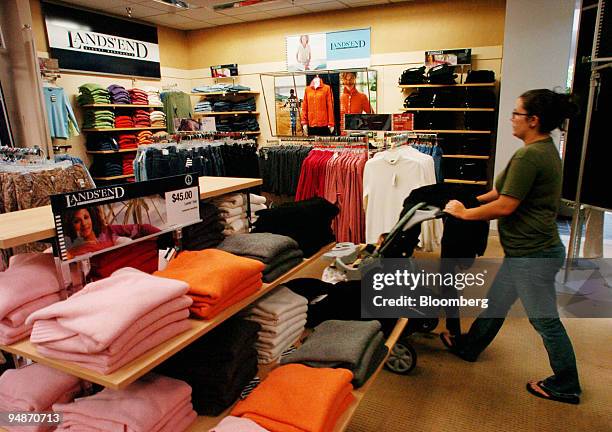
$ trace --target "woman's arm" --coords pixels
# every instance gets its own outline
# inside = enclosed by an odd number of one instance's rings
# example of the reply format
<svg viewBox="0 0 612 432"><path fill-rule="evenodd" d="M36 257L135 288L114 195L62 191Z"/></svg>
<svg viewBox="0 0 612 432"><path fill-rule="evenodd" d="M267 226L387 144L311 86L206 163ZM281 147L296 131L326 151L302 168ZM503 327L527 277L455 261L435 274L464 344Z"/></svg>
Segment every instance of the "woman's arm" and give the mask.
<svg viewBox="0 0 612 432"><path fill-rule="evenodd" d="M495 187L493 187L493 189L486 193L481 195L477 196L477 200L481 203L488 203L497 199L498 199L499 195L499 194Z"/></svg>
<svg viewBox="0 0 612 432"><path fill-rule="evenodd" d="M444 211L457 218L465 220L490 220L511 215L516 209L521 201L515 198L505 195L499 195L498 198L482 206L468 209L459 201L455 200L449 201L444 210ZM492 191L484 195L490 195Z"/></svg>

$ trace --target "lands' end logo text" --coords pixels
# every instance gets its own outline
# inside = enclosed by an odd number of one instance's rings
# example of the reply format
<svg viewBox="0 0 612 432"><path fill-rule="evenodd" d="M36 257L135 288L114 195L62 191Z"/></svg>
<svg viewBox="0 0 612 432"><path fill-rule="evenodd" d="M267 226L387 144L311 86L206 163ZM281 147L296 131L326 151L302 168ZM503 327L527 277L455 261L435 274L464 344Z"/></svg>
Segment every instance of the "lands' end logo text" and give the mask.
<svg viewBox="0 0 612 432"><path fill-rule="evenodd" d="M355 40L351 41L330 42L331 48L331 50L352 49L353 48L362 48L366 46L366 41L364 40Z"/></svg>
<svg viewBox="0 0 612 432"><path fill-rule="evenodd" d="M147 47L144 43L124 38L92 32L70 31L68 33L70 48L79 50L113 54L144 59L148 57L149 51Z"/></svg>
<svg viewBox="0 0 612 432"><path fill-rule="evenodd" d="M67 209L78 205L85 205L108 200L124 198L125 194L125 191L123 187L116 186L118 187L113 187L72 193L65 196L67 204Z"/></svg>

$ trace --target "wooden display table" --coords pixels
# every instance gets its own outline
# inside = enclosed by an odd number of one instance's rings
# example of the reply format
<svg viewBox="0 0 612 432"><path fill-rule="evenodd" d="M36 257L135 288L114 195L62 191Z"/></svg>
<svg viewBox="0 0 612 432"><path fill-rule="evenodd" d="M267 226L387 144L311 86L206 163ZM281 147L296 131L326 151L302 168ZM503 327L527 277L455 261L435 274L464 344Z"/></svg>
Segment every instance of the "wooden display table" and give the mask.
<svg viewBox="0 0 612 432"><path fill-rule="evenodd" d="M55 227L50 205L36 208L8 213L0 214L0 249L6 249L32 242L39 241L55 237ZM252 178L218 177L204 176L199 178L200 192L200 199L206 199L261 185L263 179Z"/></svg>

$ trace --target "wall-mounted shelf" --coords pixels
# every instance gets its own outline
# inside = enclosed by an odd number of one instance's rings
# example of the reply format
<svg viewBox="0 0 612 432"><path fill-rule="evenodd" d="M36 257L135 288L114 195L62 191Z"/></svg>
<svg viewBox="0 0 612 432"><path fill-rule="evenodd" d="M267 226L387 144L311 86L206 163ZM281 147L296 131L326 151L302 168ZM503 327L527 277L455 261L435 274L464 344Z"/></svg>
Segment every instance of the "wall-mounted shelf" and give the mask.
<svg viewBox="0 0 612 432"><path fill-rule="evenodd" d="M239 91L237 92L222 92L200 93L191 93L192 96L226 96L246 94L254 95L258 95L260 93L256 91Z"/></svg>
<svg viewBox="0 0 612 432"><path fill-rule="evenodd" d="M444 182L447 183L463 184L478 185L487 185L487 181L464 180L458 179L445 179Z"/></svg>
<svg viewBox="0 0 612 432"><path fill-rule="evenodd" d="M92 128L82 129L82 132L108 132L125 131L129 131L152 130L164 130L167 128L165 127L136 127L134 128Z"/></svg>
<svg viewBox="0 0 612 432"><path fill-rule="evenodd" d="M452 112L493 112L496 110L493 108L403 108L400 110L405 112L428 111Z"/></svg>
<svg viewBox="0 0 612 432"><path fill-rule="evenodd" d="M228 112L197 112L193 113L194 117L203 116L227 115L259 115L259 112L255 111L230 111Z"/></svg>
<svg viewBox="0 0 612 432"><path fill-rule="evenodd" d="M137 152L138 148L135 148L131 149L123 149L115 150L95 151L91 151L89 150L85 152L88 154L113 154L122 153Z"/></svg>
<svg viewBox="0 0 612 432"><path fill-rule="evenodd" d="M51 205L30 209L0 214L0 249L7 249L32 242L39 241L55 237L56 234ZM258 186L263 183L262 179L256 178L247 178L199 176L200 199L207 199L244 189Z"/></svg>
<svg viewBox="0 0 612 432"><path fill-rule="evenodd" d="M491 134L491 131L477 130L414 130L409 132L424 133L434 133L455 134Z"/></svg>
<svg viewBox="0 0 612 432"><path fill-rule="evenodd" d="M475 155L455 154L446 154L442 156L444 157L442 158L447 158L468 159L479 159L486 160L490 158L490 156Z"/></svg>
<svg viewBox="0 0 612 432"><path fill-rule="evenodd" d="M265 284L255 293L226 309L214 318L206 321L191 319L191 329L180 334L150 350L138 358L113 373L105 375L83 368L71 362L50 359L39 354L33 344L26 340L7 346L0 346L4 350L33 360L70 374L112 389L122 389L142 376L171 356L213 329L248 305L284 282L293 275L309 265L334 246L332 242L324 247L311 257L290 270L271 283Z"/></svg>
<svg viewBox="0 0 612 432"><path fill-rule="evenodd" d="M405 89L412 88L431 88L454 87L494 87L496 83L473 83L471 84L426 84L404 85L399 85L399 88Z"/></svg>
<svg viewBox="0 0 612 432"><path fill-rule="evenodd" d="M141 104L86 104L80 106L83 108L163 108L163 105Z"/></svg>

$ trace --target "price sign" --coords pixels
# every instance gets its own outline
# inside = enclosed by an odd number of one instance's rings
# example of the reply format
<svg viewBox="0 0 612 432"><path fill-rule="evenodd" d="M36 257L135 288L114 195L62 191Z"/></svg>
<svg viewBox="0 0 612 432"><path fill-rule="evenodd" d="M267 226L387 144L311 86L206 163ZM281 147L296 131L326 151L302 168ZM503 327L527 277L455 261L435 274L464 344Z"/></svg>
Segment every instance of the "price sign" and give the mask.
<svg viewBox="0 0 612 432"><path fill-rule="evenodd" d="M200 219L199 208L199 198L198 187L191 187L183 189L167 192L165 194L166 205L168 224L173 225L183 225L192 223L197 221Z"/></svg>
<svg viewBox="0 0 612 432"><path fill-rule="evenodd" d="M414 129L414 113L402 113L400 114L393 114L392 119L392 131L410 131Z"/></svg>

